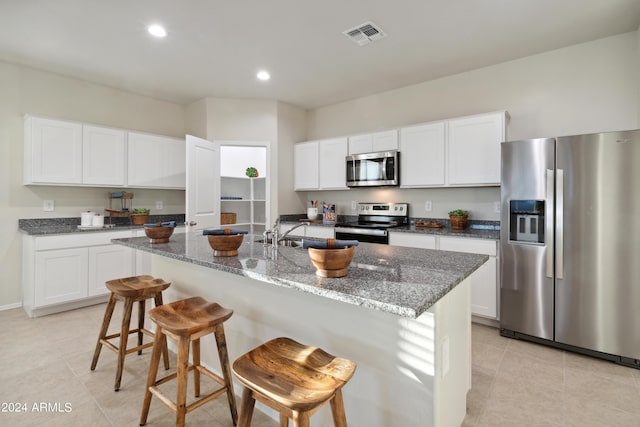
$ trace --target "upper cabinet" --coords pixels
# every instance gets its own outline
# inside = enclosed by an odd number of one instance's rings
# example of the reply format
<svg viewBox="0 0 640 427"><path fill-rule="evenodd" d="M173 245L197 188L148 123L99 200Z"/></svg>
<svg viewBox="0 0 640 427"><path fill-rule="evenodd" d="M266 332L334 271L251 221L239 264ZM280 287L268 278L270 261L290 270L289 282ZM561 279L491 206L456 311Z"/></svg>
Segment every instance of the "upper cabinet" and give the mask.
<svg viewBox="0 0 640 427"><path fill-rule="evenodd" d="M124 130L88 125L82 125L82 183L87 184L121 186L125 185L126 134Z"/></svg>
<svg viewBox="0 0 640 427"><path fill-rule="evenodd" d="M501 144L506 138L506 129L509 116L506 111L495 112L406 127L400 130L401 174L401 187L481 186L489 186L500 185L500 154Z"/></svg>
<svg viewBox="0 0 640 427"><path fill-rule="evenodd" d="M376 152L394 150L398 150L398 130L390 130L381 132L351 136L348 139L348 155L356 154Z"/></svg>
<svg viewBox="0 0 640 427"><path fill-rule="evenodd" d="M24 184L90 186L163 188L172 189L185 189L185 147L184 140L155 135L130 132L120 129L53 119L30 116L25 116L24 164Z"/></svg>
<svg viewBox="0 0 640 427"><path fill-rule="evenodd" d="M453 185L500 185L501 175L500 165L501 161L500 147L502 142L506 140L506 125L508 117L505 111L495 113L485 114L449 120L448 125L448 184Z"/></svg>
<svg viewBox="0 0 640 427"><path fill-rule="evenodd" d="M67 184L75 185L82 184L82 124L78 123L26 116L24 124L25 137L24 152L24 184Z"/></svg>
<svg viewBox="0 0 640 427"><path fill-rule="evenodd" d="M185 141L167 137L142 133L128 132L128 185L133 187L150 188L185 189L186 154Z"/></svg>
<svg viewBox="0 0 640 427"><path fill-rule="evenodd" d="M403 128L400 131L400 169L401 177L400 182L403 187L441 186L445 184L445 158L446 136L446 122L436 122Z"/></svg>
<svg viewBox="0 0 640 427"><path fill-rule="evenodd" d="M298 143L294 145L294 190L346 190L346 165L345 158L347 154L348 139L345 137Z"/></svg>

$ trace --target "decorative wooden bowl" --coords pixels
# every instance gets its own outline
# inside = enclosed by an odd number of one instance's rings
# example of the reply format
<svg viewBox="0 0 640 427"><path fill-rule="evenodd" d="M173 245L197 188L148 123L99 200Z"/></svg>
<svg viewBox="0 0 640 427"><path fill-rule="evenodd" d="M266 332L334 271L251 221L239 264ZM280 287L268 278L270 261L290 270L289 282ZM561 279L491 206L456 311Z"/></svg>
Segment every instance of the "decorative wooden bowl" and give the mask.
<svg viewBox="0 0 640 427"><path fill-rule="evenodd" d="M208 240L211 247L214 251L214 256L227 257L233 256L237 256L238 252L237 250L242 243L244 235L240 234L231 235L233 234L226 235L220 234L222 235L208 235Z"/></svg>
<svg viewBox="0 0 640 427"><path fill-rule="evenodd" d="M327 249L309 248L308 253L312 263L316 268L316 275L322 277L327 277L332 278L343 277L348 274L348 268L355 252L355 246L338 249Z"/></svg>
<svg viewBox="0 0 640 427"><path fill-rule="evenodd" d="M174 231L174 227L169 227L157 226L155 227L145 227L144 229L146 236L150 238L150 243L168 243L170 237Z"/></svg>

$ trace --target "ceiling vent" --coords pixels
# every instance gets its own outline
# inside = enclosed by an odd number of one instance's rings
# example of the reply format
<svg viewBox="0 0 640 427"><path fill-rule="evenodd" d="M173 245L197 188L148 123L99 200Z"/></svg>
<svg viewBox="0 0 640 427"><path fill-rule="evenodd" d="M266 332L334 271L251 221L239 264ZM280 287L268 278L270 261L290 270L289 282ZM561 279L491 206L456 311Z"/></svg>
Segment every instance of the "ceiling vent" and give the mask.
<svg viewBox="0 0 640 427"><path fill-rule="evenodd" d="M377 25L371 22L367 22L355 27L347 30L342 33L344 34L356 43L361 46L365 45L373 41L378 40L387 36L387 34L380 29Z"/></svg>

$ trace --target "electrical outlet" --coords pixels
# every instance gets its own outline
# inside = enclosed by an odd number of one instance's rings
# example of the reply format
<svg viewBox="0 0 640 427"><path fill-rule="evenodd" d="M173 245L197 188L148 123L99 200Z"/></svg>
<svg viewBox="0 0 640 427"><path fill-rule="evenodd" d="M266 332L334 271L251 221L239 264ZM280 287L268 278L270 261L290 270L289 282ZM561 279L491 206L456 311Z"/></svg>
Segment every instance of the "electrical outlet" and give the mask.
<svg viewBox="0 0 640 427"><path fill-rule="evenodd" d="M162 210L163 208L163 201L156 201L155 204L155 209L158 210Z"/></svg>
<svg viewBox="0 0 640 427"><path fill-rule="evenodd" d="M501 211L501 203L499 202L494 202L494 212L496 213L500 213Z"/></svg>
<svg viewBox="0 0 640 427"><path fill-rule="evenodd" d="M357 204L356 201L352 201L351 204L351 208L354 212L357 208Z"/></svg>
<svg viewBox="0 0 640 427"><path fill-rule="evenodd" d="M431 200L427 200L426 202L425 200L425 211L427 212L431 212L432 210L432 202Z"/></svg>
<svg viewBox="0 0 640 427"><path fill-rule="evenodd" d="M44 200L43 203L43 211L50 212L54 211L54 200Z"/></svg>

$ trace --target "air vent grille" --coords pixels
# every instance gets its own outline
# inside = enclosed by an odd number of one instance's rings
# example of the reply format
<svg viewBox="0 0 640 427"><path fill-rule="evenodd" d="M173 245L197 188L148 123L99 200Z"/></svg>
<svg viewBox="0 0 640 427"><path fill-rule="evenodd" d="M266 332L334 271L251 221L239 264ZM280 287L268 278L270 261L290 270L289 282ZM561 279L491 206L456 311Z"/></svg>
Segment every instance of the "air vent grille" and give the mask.
<svg viewBox="0 0 640 427"><path fill-rule="evenodd" d="M361 46L365 45L373 41L378 40L387 36L387 34L383 31L375 24L371 22L366 22L358 26L347 30L342 33L344 34L356 43Z"/></svg>

